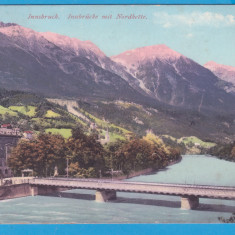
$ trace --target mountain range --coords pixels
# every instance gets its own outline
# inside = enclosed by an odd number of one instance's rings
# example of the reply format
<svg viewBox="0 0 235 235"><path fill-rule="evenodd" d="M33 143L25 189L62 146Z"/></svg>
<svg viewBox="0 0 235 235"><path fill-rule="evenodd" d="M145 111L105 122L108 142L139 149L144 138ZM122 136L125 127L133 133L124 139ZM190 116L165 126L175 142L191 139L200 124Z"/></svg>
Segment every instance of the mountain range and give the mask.
<svg viewBox="0 0 235 235"><path fill-rule="evenodd" d="M0 86L7 89L28 91L42 94L47 97L62 97L110 100L121 100L135 102L156 108L161 107L177 108L185 110L189 109L204 113L213 112L229 114L235 114L234 73L234 68L220 65L214 66L209 63L203 66L164 45L155 45L134 49L108 58L96 45L89 41L82 41L78 39L50 32L37 32L31 29L15 24L0 22Z"/></svg>

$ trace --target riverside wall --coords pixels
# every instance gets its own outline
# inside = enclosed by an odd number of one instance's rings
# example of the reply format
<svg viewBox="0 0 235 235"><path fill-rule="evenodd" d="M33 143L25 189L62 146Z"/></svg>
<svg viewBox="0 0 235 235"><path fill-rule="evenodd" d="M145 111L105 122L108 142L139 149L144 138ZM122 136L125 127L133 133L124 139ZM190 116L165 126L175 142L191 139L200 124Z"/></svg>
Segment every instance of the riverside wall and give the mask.
<svg viewBox="0 0 235 235"><path fill-rule="evenodd" d="M30 184L26 183L22 183L24 184L16 184L4 186L0 186L0 200L4 200L8 199L19 198L28 196L45 195L53 194L59 192L68 190L68 188L54 187L48 187L44 186L40 187L40 186L35 187L31 187Z"/></svg>
<svg viewBox="0 0 235 235"><path fill-rule="evenodd" d="M156 172L157 171L152 168L148 168L146 169L134 172L131 172L128 176L126 175L116 176L118 177L113 177L113 179L117 180L121 180L130 178L138 176L152 173Z"/></svg>
<svg viewBox="0 0 235 235"><path fill-rule="evenodd" d="M10 199L23 197L30 196L31 196L31 188L29 184L25 183L26 184L18 184L6 186L1 186L0 189L0 200Z"/></svg>

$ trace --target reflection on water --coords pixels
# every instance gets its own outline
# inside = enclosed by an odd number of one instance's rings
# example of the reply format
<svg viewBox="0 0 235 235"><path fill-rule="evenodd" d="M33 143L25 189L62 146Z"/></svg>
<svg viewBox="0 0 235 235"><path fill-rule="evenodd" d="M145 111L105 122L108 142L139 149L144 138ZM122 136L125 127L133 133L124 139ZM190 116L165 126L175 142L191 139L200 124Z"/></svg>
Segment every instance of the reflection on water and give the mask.
<svg viewBox="0 0 235 235"><path fill-rule="evenodd" d="M126 193L117 193L117 200L105 203L98 203L94 201L95 190L71 190L70 191L58 193L50 196L41 196L21 198L3 201L0 201L0 206L1 210L0 219L1 223L218 223L218 216L229 217L235 210L235 202L227 200L207 199L200 199L200 205L198 209L188 211L180 209L180 197L148 194ZM211 157L201 156L184 156L182 162L168 167L167 170L161 171L153 175L148 175L136 177L128 180L134 181L153 182L176 183L198 184L211 185L235 186L234 177L235 179L235 163L233 163Z"/></svg>

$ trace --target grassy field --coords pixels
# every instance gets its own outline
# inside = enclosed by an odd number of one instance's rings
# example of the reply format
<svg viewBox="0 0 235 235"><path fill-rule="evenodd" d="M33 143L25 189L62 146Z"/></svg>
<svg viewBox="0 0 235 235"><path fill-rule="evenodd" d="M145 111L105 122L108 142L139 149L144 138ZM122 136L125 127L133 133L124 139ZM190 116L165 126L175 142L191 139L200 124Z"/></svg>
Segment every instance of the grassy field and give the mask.
<svg viewBox="0 0 235 235"><path fill-rule="evenodd" d="M169 135L162 135L162 136L171 140L177 142L177 138L175 138Z"/></svg>
<svg viewBox="0 0 235 235"><path fill-rule="evenodd" d="M125 140L125 137L121 135L119 135L115 133L109 133L110 138L110 142L114 142L118 140Z"/></svg>
<svg viewBox="0 0 235 235"><path fill-rule="evenodd" d="M10 106L9 109L15 111L16 111L30 117L32 117L36 115L36 107L34 106Z"/></svg>
<svg viewBox="0 0 235 235"><path fill-rule="evenodd" d="M68 138L71 137L72 133L72 130L70 129L65 129L65 128L63 129L49 128L45 130L47 134L48 132L49 134L49 132L53 134L59 134L63 136L64 138Z"/></svg>
<svg viewBox="0 0 235 235"><path fill-rule="evenodd" d="M35 122L38 125L44 128L59 128L57 129L63 128L68 129L66 128L70 129L72 126L72 124L71 123L60 120L55 119L43 118L32 118L31 120ZM75 124L73 124L74 126L75 128Z"/></svg>
<svg viewBox="0 0 235 235"><path fill-rule="evenodd" d="M122 107L127 109L131 107L135 107L142 110L142 106L138 104L132 103L121 101L117 102L118 105Z"/></svg>
<svg viewBox="0 0 235 235"><path fill-rule="evenodd" d="M105 121L98 118L87 112L82 109L79 109L83 114L89 118L94 120L94 121L98 126L102 126L104 128L113 127L111 128L116 128L122 131L124 134L131 133L130 131L126 130L126 129L113 124L111 124Z"/></svg>
<svg viewBox="0 0 235 235"><path fill-rule="evenodd" d="M9 109L2 106L0 106L0 114L2 115L6 115L7 113L12 116L18 116L17 112L15 112Z"/></svg>
<svg viewBox="0 0 235 235"><path fill-rule="evenodd" d="M56 118L61 116L61 115L51 110L47 110L47 113L45 115L46 118Z"/></svg>
<svg viewBox="0 0 235 235"><path fill-rule="evenodd" d="M196 144L195 143L201 144L199 145L205 148L210 148L216 145L215 143L207 142L205 142L198 138L194 136L189 136L191 137L183 137L178 140L178 142L182 142L187 145L190 143Z"/></svg>
<svg viewBox="0 0 235 235"><path fill-rule="evenodd" d="M114 142L118 140L125 140L125 137L116 133L110 132L109 133L110 141L108 142ZM102 133L101 133L104 137L106 133L106 132L107 131L102 130Z"/></svg>

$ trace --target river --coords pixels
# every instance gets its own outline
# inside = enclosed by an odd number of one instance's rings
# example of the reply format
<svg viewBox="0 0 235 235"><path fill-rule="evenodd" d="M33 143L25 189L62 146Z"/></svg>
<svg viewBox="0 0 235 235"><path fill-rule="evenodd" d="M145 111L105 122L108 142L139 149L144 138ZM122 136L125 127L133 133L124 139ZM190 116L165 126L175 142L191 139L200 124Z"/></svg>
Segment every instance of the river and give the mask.
<svg viewBox="0 0 235 235"><path fill-rule="evenodd" d="M180 197L174 196L128 193L117 193L117 200L112 202L98 203L94 201L94 197L95 191L87 190L72 190L61 193L59 196L41 196L29 197L0 201L0 219L1 223L219 223L218 217L221 216L228 218L235 209L235 201L211 199L200 199L200 207L196 210L184 210L180 209ZM235 186L235 163L215 158L202 155L185 155L180 162L154 174L141 176L130 179L131 181L152 182L177 183L228 186Z"/></svg>

